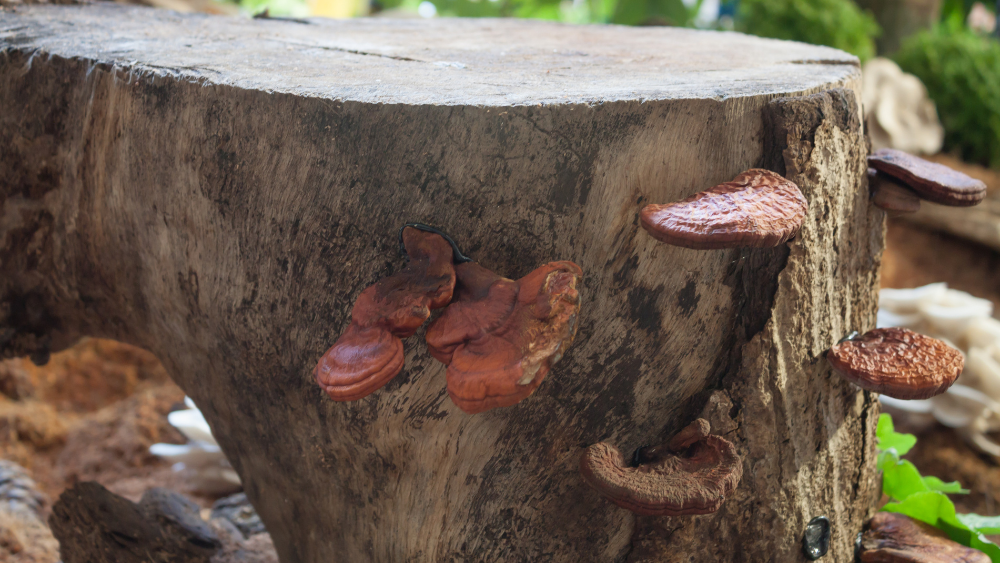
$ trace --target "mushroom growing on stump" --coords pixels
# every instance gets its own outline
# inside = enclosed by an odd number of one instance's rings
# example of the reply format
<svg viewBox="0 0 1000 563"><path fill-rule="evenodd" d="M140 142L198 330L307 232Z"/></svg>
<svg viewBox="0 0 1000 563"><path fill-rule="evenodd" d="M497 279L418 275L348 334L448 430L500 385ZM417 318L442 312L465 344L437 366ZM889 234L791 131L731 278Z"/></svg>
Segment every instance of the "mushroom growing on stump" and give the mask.
<svg viewBox="0 0 1000 563"><path fill-rule="evenodd" d="M861 563L989 563L991 558L981 551L964 546L948 538L943 531L902 514L887 512L877 512L862 535L859 549Z"/></svg>
<svg viewBox="0 0 1000 563"><path fill-rule="evenodd" d="M643 228L659 241L692 249L715 249L745 247L773 247L788 241L799 231L808 208L807 201L794 183L771 171L760 169L751 169L737 176L732 180L696 194L684 200L668 204L649 204L641 210L640 219Z"/></svg>
<svg viewBox="0 0 1000 563"><path fill-rule="evenodd" d="M511 406L530 395L540 384L552 365L558 362L576 334L579 297L576 287L583 271L573 262L560 261L547 264L516 281L504 278L475 263L464 263L456 266L457 288L455 299L427 329L426 339L431 355L447 365L447 389L454 403L466 412L472 414L499 407Z"/></svg>
<svg viewBox="0 0 1000 563"><path fill-rule="evenodd" d="M910 189L920 198L931 202L949 206L961 207L978 205L986 196L986 185L982 182L941 164L934 163L902 151L891 149L881 149L868 157L868 167L878 170L878 176L885 175L893 178Z"/></svg>
<svg viewBox="0 0 1000 563"><path fill-rule="evenodd" d="M953 384L962 371L964 364L962 353L940 340L919 334L908 329L892 327L874 329L859 337L846 339L830 348L827 354L828 361L844 378L864 389L899 399L925 399L942 393Z"/></svg>
<svg viewBox="0 0 1000 563"><path fill-rule="evenodd" d="M875 168L868 168L868 179L872 203L883 210L904 213L914 213L920 209L920 197L914 192L886 174L880 173Z"/></svg>
<svg viewBox="0 0 1000 563"><path fill-rule="evenodd" d="M451 301L456 279L453 261L453 247L447 239L439 234L407 225L401 232L403 244L410 261L401 271L374 284L361 293L354 305L351 324L338 340L320 359L314 371L316 382L336 401L351 401L361 399L384 385L402 370L404 358L402 338L410 336L429 318L431 309L441 308Z"/></svg>
<svg viewBox="0 0 1000 563"><path fill-rule="evenodd" d="M604 442L591 445L583 454L580 461L581 474L586 482L613 503L640 515L655 516L670 516L708 514L718 510L725 498L735 490L742 476L742 462L732 443L718 436L710 435L710 425L703 419L697 419L663 446L641 449L636 456L640 464L636 467L629 467L618 448Z"/></svg>

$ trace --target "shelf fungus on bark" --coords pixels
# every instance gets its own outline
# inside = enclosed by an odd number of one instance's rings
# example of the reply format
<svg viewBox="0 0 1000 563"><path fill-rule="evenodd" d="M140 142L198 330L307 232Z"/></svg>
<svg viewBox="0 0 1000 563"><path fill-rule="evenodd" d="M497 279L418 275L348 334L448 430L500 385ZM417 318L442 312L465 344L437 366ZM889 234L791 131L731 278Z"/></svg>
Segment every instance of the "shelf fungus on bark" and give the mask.
<svg viewBox="0 0 1000 563"><path fill-rule="evenodd" d="M511 406L529 396L540 384L552 365L559 361L575 335L580 301L576 286L583 271L573 262L560 261L544 265L516 281L504 278L475 263L466 263L456 266L457 282L455 299L427 329L426 339L431 355L447 365L447 389L454 403L466 412L472 414L499 407Z"/></svg>
<svg viewBox="0 0 1000 563"><path fill-rule="evenodd" d="M902 514L887 512L877 512L860 538L859 557L861 563L989 563L990 559L985 553L962 545L948 538L943 531Z"/></svg>
<svg viewBox="0 0 1000 563"><path fill-rule="evenodd" d="M946 166L926 160L899 150L891 149L880 149L868 157L868 166L878 171L877 176L887 175L913 191L920 199L944 205L959 207L978 205L986 196L986 184Z"/></svg>
<svg viewBox="0 0 1000 563"><path fill-rule="evenodd" d="M962 372L964 361L961 352L940 340L923 335L904 328L876 328L858 337L846 339L828 349L827 359L836 371L849 381L864 389L899 399L925 399L942 393L948 389Z"/></svg>
<svg viewBox="0 0 1000 563"><path fill-rule="evenodd" d="M430 310L443 307L451 301L456 279L453 261L453 248L449 241L435 232L407 226L401 234L409 262L401 271L376 283L363 291L353 306L351 323L334 345L320 359L314 371L316 382L336 401L351 401L360 399L382 387L402 369L404 358L402 338L410 336L430 317Z"/></svg>
<svg viewBox="0 0 1000 563"><path fill-rule="evenodd" d="M921 202L919 197L915 192L903 185L893 178L872 168L868 168L868 179L872 203L883 210L901 213L914 213L920 209Z"/></svg>
<svg viewBox="0 0 1000 563"><path fill-rule="evenodd" d="M774 247L791 239L800 229L808 208L807 201L794 183L771 171L752 168L729 181L675 203L646 205L639 214L642 227L659 241L678 246L695 249L715 249L745 247Z"/></svg>
<svg viewBox="0 0 1000 563"><path fill-rule="evenodd" d="M742 476L742 462L733 444L721 437L710 434L710 424L703 419L697 419L664 445L640 450L636 455L637 467L628 467L619 449L607 443L597 443L586 449L580 460L580 470L585 481L614 504L638 514L650 516L671 516L708 514L718 510L725 498L735 490Z"/></svg>

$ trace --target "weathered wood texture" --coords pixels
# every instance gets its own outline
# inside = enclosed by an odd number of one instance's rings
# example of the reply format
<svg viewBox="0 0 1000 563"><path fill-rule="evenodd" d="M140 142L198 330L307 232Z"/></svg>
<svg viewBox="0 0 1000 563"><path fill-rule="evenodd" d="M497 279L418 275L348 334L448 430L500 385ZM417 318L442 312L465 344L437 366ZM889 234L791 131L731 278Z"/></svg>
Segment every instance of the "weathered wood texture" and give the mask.
<svg viewBox="0 0 1000 563"><path fill-rule="evenodd" d="M66 346L82 334L114 338L152 349L204 411L286 561L801 561L801 534L810 517L825 515L833 522L830 561L852 561L854 538L877 498L873 444L876 401L832 374L822 353L848 331L873 328L884 216L868 204L856 60L832 49L713 32L490 20L278 22L177 15L139 8L98 5L86 7L28 7L0 14L0 287L4 356ZM470 416L458 411L445 394L444 368L428 356L421 333L406 341L407 367L387 387L356 403L334 403L312 382L311 368L348 322L351 303L363 288L401 266L394 237L402 223L416 219L442 227L485 266L514 279L548 260L569 259L583 266L583 308L575 344L532 397L513 407ZM664 439L702 412L745 456L745 474L737 491L714 516L639 518L604 501L585 485L576 468L582 448L605 439L627 451ZM658 244L637 226L642 204L675 200L735 176L751 166L768 166L798 183L811 205L801 236L771 250L695 251Z"/></svg>

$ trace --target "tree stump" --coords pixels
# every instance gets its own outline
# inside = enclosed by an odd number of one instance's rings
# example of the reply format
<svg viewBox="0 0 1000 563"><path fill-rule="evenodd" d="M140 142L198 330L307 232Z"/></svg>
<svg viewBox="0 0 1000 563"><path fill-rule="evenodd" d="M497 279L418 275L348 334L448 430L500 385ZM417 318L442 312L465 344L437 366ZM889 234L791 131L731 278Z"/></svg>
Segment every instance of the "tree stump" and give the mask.
<svg viewBox="0 0 1000 563"><path fill-rule="evenodd" d="M810 519L824 514L832 524L830 561L851 562L855 537L878 497L874 463L875 398L834 376L822 354L846 333L874 327L884 214L868 204L857 60L837 50L728 33L502 20L256 20L190 15L98 3L90 6L27 6L0 13L0 312L0 348L4 357L57 351L83 335L118 339L152 350L202 410L286 561L802 561L802 533ZM512 407L466 416L446 396L444 367L428 355L422 331L405 341L406 367L388 386L357 402L335 403L313 382L312 367L348 324L352 302L364 288L402 266L396 231L411 220L445 229L469 255L494 272L515 279L548 260L572 260L584 269L577 340L533 395ZM579 455L589 444L608 440L624 452L662 441L700 415L738 447L745 469L737 491L712 516L638 517L607 502L585 485L578 471ZM658 243L638 226L641 206L681 199L756 166L770 168L799 184L811 207L798 237L774 249L696 251Z"/></svg>

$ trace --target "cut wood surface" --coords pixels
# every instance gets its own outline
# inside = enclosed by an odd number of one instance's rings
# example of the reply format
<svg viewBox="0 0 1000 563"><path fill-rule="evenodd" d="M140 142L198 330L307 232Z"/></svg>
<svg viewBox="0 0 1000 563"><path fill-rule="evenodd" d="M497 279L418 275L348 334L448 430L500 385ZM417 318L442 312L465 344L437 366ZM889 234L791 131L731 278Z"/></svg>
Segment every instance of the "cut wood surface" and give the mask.
<svg viewBox="0 0 1000 563"><path fill-rule="evenodd" d="M151 349L203 411L285 561L801 561L802 532L811 517L826 515L833 531L828 561L851 562L855 537L878 498L874 450L875 398L834 376L822 354L845 334L874 327L884 214L868 204L864 142L857 99L860 75L856 59L833 49L714 32L497 20L370 20L293 22L193 16L99 3L88 6L27 6L0 13L0 348L3 357L64 348L83 335L114 338ZM401 267L396 230L411 220L445 229L481 265L515 280L545 262L570 259L584 269L577 339L534 394L515 406L467 416L447 398L444 366L430 357L421 331L405 341L406 368L385 387L358 402L335 403L314 383L311 369L348 323L352 302L364 288ZM605 440L625 451L664 441L700 415L736 446L745 463L741 483L715 515L643 518L611 505L585 484L578 471L579 456L588 445ZM663 245L639 228L638 212L645 203L677 201L753 167L773 169L799 185L810 206L802 230L795 239L774 249L696 251Z"/></svg>

